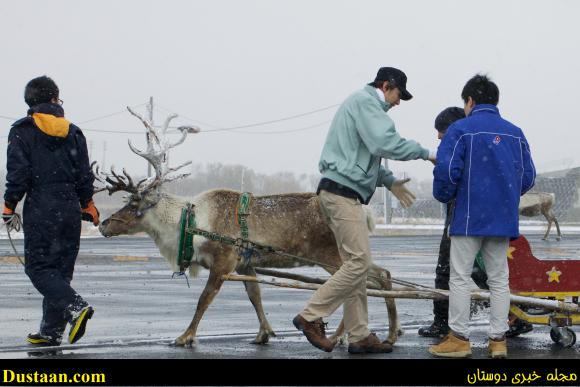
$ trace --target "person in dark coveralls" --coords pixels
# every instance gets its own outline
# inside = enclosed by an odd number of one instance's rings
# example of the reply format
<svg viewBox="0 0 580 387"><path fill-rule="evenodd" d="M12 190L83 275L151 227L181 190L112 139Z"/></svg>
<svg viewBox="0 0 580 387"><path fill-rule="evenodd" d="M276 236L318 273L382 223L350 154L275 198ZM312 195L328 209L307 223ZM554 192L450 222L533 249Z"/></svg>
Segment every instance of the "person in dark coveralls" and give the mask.
<svg viewBox="0 0 580 387"><path fill-rule="evenodd" d="M24 98L29 107L27 115L13 124L8 137L6 185L4 199L3 220L9 224L13 220L18 202L26 195L23 208L25 271L35 288L43 295L42 316L39 332L27 335L28 344L39 346L60 345L67 323L71 325L68 340L72 345L84 335L88 319L92 317L94 310L70 285L80 244L81 219L91 221L95 226L99 224L99 213L92 200L94 176L90 167L85 137L79 128L65 119L58 87L52 79L45 75L31 80L26 86Z"/></svg>
<svg viewBox="0 0 580 387"><path fill-rule="evenodd" d="M466 118L457 121L450 126L438 149L436 165L434 171L433 196L444 204L455 198L455 207L449 226L451 245L450 253L449 310L448 320L450 332L442 342L429 348L431 354L441 357L471 357L469 334L470 278L476 254L481 251L488 279L487 284L490 290L490 319L488 351L491 358L507 358L506 332L509 328L508 317L510 305L509 272L506 254L510 239L519 237L519 221L518 208L521 196L533 187L536 175L529 145L522 130L500 116L497 105L499 100L499 88L487 76L478 74L467 82L461 93Z"/></svg>
<svg viewBox="0 0 580 387"><path fill-rule="evenodd" d="M436 268L435 287L439 289L449 290L450 264L450 256L451 240L448 234L449 224L450 224L454 206L454 200L450 200L446 205L446 212L445 225L440 244L437 266ZM448 317L449 301L446 299L433 299L433 308L434 320L430 325L422 327L418 330L418 335L425 337L443 337L449 333ZM458 120L465 118L465 113L463 108L457 107L448 107L437 115L434 125L437 132L438 139L441 140L445 134L449 126ZM532 330L533 325L510 314L510 318L509 329L506 333L506 337L514 337ZM474 282L479 288L488 289L487 284L487 276L484 269L479 266L476 259L471 276Z"/></svg>

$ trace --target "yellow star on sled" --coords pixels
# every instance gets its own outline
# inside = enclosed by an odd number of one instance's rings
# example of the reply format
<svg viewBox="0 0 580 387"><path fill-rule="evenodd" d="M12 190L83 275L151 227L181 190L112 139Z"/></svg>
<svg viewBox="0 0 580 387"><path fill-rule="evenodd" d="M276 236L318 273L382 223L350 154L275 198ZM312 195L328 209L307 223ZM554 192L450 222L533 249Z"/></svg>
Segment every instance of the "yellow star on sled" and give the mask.
<svg viewBox="0 0 580 387"><path fill-rule="evenodd" d="M554 281L559 283L559 276L563 273L560 271L556 270L555 266L553 266L551 270L545 273L549 276L548 281L548 282L552 282Z"/></svg>
<svg viewBox="0 0 580 387"><path fill-rule="evenodd" d="M514 259L513 254L513 252L517 250L515 247L509 246L511 247L508 247L507 251L506 255L507 253L507 258L514 260L512 259Z"/></svg>

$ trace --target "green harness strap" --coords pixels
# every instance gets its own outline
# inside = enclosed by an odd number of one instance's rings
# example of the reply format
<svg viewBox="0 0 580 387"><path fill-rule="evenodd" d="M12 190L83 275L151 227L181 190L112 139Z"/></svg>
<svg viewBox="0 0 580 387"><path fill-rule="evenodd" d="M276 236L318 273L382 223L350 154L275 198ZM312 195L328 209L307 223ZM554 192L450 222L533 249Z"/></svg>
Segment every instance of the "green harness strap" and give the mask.
<svg viewBox="0 0 580 387"><path fill-rule="evenodd" d="M485 266L481 250L476 254L475 261L475 262L482 271L485 272Z"/></svg>
<svg viewBox="0 0 580 387"><path fill-rule="evenodd" d="M186 231L189 229L196 227L195 217L192 204L187 203L186 208L182 209L180 221L180 233L178 249L178 263L180 271L183 272L186 268L190 266L194 252L193 239L194 234Z"/></svg>
<svg viewBox="0 0 580 387"><path fill-rule="evenodd" d="M177 262L180 270L182 272L190 266L194 253L193 237L196 234L190 231L197 228L192 203L187 203L186 208L182 209L180 220L180 231ZM240 196L236 212L236 218L241 230L241 235L243 239L248 239L249 233L246 217L249 215L249 208L251 201L251 193L245 192Z"/></svg>
<svg viewBox="0 0 580 387"><path fill-rule="evenodd" d="M240 196L236 212L237 218L237 222L240 227L241 231L241 235L243 239L248 239L249 235L249 232L246 218L249 214L249 208L251 200L251 193L245 192Z"/></svg>

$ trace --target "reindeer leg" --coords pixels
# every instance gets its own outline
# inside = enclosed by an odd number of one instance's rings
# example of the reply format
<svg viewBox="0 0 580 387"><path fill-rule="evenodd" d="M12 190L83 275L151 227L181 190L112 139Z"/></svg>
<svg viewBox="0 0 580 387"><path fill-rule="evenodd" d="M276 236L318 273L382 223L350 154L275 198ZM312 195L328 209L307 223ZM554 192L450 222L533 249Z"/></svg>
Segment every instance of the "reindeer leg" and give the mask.
<svg viewBox="0 0 580 387"><path fill-rule="evenodd" d="M329 337L329 341L330 339L335 345L338 344L342 345L346 343L347 341L347 334L344 327L344 320L342 319L334 334Z"/></svg>
<svg viewBox="0 0 580 387"><path fill-rule="evenodd" d="M561 233L560 229L559 224L556 218L554 216L554 222L556 226L557 231L557 235L556 240L559 241L560 241L562 236Z"/></svg>
<svg viewBox="0 0 580 387"><path fill-rule="evenodd" d="M546 217L548 221L548 226L545 234L542 240L547 240L548 238L549 233L551 229L552 221L552 219L548 217Z"/></svg>
<svg viewBox="0 0 580 387"><path fill-rule="evenodd" d="M196 339L196 332L203 315L219 291L223 283L222 274L221 272L217 273L212 270L202 293L198 301L196 311L192 321L184 333L175 340L174 344L177 346L193 346Z"/></svg>
<svg viewBox="0 0 580 387"><path fill-rule="evenodd" d="M394 345L397 340L399 336L403 335L404 331L401 329L400 320L399 322L395 301L393 298L385 298L385 300L387 307L389 319L389 334L386 341L393 345Z"/></svg>
<svg viewBox="0 0 580 387"><path fill-rule="evenodd" d="M256 312L260 325L259 331L256 337L252 343L255 344L264 344L268 343L270 337L275 337L276 335L272 329L265 315L262 304L260 287L257 283L249 282L244 282L244 285L249 298ZM236 270L239 274L253 276L257 276L255 271L252 267L246 266L248 267L242 267Z"/></svg>
<svg viewBox="0 0 580 387"><path fill-rule="evenodd" d="M396 342L399 336L403 334L398 317L395 300L392 298L385 298L385 301L387 308L389 320L389 332L386 341L393 345ZM373 264L369 273L373 276L369 276L368 282L370 282L371 286L379 289L388 290L392 290L392 284L390 280L391 277L390 272L378 266Z"/></svg>

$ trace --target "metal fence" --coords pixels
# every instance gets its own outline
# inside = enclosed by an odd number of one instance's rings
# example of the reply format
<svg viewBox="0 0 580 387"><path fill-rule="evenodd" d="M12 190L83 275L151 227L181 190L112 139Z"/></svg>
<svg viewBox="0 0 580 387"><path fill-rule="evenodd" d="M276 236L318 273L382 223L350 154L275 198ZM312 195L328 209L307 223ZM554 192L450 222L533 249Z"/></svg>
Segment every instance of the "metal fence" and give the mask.
<svg viewBox="0 0 580 387"><path fill-rule="evenodd" d="M557 218L561 222L580 223L580 207L578 190L580 189L580 168L575 168L570 170L554 172L543 175L539 175L536 179L535 185L530 192L541 192L554 193L555 199L553 210ZM385 221L385 206L387 209L387 223L400 223L429 222L435 223L443 222L445 215L445 208L443 204L432 198L418 198L411 208L405 209L398 204L396 198L391 197L390 204L386 206L383 200L374 201L370 206L379 224ZM535 220L544 220L543 215L525 219ZM377 191L377 195L384 196Z"/></svg>

